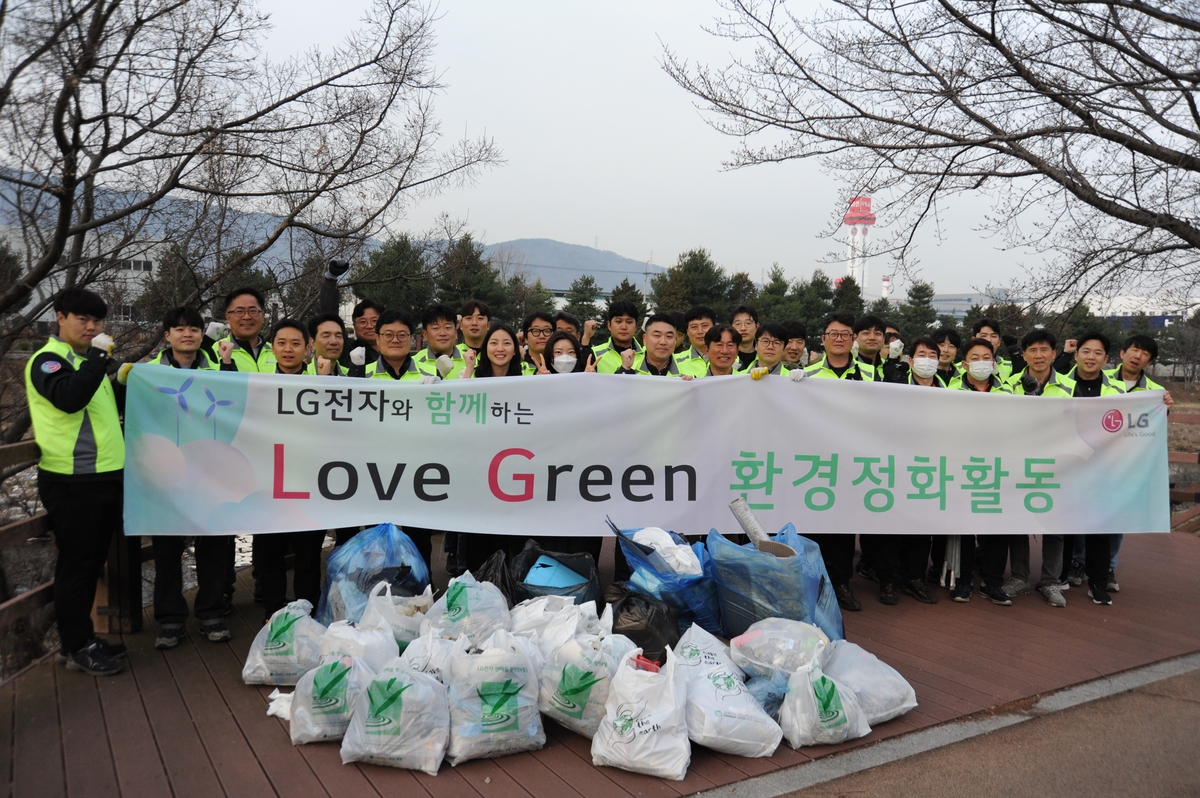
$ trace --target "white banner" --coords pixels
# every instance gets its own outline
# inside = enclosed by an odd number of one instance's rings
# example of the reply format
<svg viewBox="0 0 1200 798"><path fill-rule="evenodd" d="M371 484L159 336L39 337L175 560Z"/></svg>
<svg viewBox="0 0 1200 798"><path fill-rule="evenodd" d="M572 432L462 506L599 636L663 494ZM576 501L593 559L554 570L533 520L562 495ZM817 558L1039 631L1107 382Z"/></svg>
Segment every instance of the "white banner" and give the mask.
<svg viewBox="0 0 1200 798"><path fill-rule="evenodd" d="M520 535L604 535L606 514L622 527L659 526L687 535L739 532L726 504L743 495L769 531L793 521L801 533L1125 533L1169 531L1166 412L1158 392L1089 399L1034 398L829 380L733 377L690 381L638 376L588 374L453 381L432 385L388 380L199 372L139 364L131 373L127 407L126 532L131 535L260 533L390 523L435 529Z"/></svg>

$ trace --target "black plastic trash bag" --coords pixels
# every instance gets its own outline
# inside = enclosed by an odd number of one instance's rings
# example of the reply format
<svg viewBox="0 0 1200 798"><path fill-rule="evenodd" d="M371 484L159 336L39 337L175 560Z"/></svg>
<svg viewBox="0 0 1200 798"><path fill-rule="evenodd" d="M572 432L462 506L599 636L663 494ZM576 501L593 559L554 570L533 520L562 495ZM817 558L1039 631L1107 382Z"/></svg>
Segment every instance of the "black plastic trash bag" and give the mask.
<svg viewBox="0 0 1200 798"><path fill-rule="evenodd" d="M564 596L573 598L576 605L594 600L599 607L603 596L596 564L589 553L564 553L545 550L535 540L529 539L522 550L512 560L509 569L514 586L513 603L543 596ZM526 579L541 557L545 557L564 566L583 580L574 586L558 587L532 584Z"/></svg>
<svg viewBox="0 0 1200 798"><path fill-rule="evenodd" d="M499 589L506 599L510 609L521 600L516 598L517 592L517 587L511 575L507 556L505 550L496 550L473 575L479 582L489 582L493 584Z"/></svg>
<svg viewBox="0 0 1200 798"><path fill-rule="evenodd" d="M613 610L613 633L628 636L643 652L643 656L661 664L665 661L667 647L675 647L679 640L678 615L675 609L663 602L646 595L631 591L624 582L613 582L605 591L604 598Z"/></svg>

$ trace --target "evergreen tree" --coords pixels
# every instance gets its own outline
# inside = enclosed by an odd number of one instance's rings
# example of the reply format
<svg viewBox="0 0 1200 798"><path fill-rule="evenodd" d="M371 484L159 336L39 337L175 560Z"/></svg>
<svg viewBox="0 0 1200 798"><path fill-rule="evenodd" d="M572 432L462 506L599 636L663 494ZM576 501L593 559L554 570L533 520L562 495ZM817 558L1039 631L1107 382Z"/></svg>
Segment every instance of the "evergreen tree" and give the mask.
<svg viewBox="0 0 1200 798"><path fill-rule="evenodd" d="M880 297L872 302L866 309L866 313L877 316L886 321L895 321L892 318L894 309L890 302L886 298Z"/></svg>
<svg viewBox="0 0 1200 798"><path fill-rule="evenodd" d="M620 301L632 302L638 309L638 318L640 322L645 311L643 296L640 289L625 277L613 290L607 307L611 307L612 303Z"/></svg>
<svg viewBox="0 0 1200 798"><path fill-rule="evenodd" d="M374 300L389 309L403 310L418 320L423 312L432 302L437 287L432 269L426 260L425 249L411 240L407 235L400 235L371 252L366 262L355 263L352 269L350 281L358 298Z"/></svg>
<svg viewBox="0 0 1200 798"><path fill-rule="evenodd" d="M903 340L907 342L932 332L937 321L937 313L933 305L934 287L931 283L917 280L912 283L908 290L906 300L900 305L898 322Z"/></svg>
<svg viewBox="0 0 1200 798"><path fill-rule="evenodd" d="M830 312L835 291L832 282L823 270L817 269L809 281L797 281L792 290L795 303L795 313L798 320L804 323L811 337L816 335L821 321Z"/></svg>
<svg viewBox="0 0 1200 798"><path fill-rule="evenodd" d="M759 303L759 292L757 287L746 272L737 272L729 278L723 307L719 305L711 306L717 314L719 319L729 318L732 313L733 308L743 305L758 307Z"/></svg>
<svg viewBox="0 0 1200 798"><path fill-rule="evenodd" d="M144 291L133 304L142 317L152 322L162 319L169 310L182 305L186 298L198 289L201 281L197 273L198 257L189 253L179 244L171 243L163 251L151 273L144 278ZM223 321L223 301L218 301L217 307L210 309L211 316Z"/></svg>
<svg viewBox="0 0 1200 798"><path fill-rule="evenodd" d="M728 299L729 279L724 272L712 259L706 249L694 249L680 255L676 264L663 273L651 278L651 301L658 312L686 311L695 305L707 305L722 315L728 312Z"/></svg>
<svg viewBox="0 0 1200 798"><path fill-rule="evenodd" d="M852 276L846 276L837 283L832 299L832 309L849 311L857 317L863 314L864 302L859 285Z"/></svg>
<svg viewBox="0 0 1200 798"><path fill-rule="evenodd" d="M577 317L582 322L588 319L598 319L601 313L600 309L597 303L602 293L594 277L586 274L580 276L573 280L565 296L566 302L564 311Z"/></svg>
<svg viewBox="0 0 1200 798"><path fill-rule="evenodd" d="M456 310L469 300L475 299L486 303L499 318L503 318L497 309L506 307L509 300L507 286L501 281L499 273L483 255L484 247L473 240L469 233L454 241L441 258L439 279L437 285L436 300Z"/></svg>
<svg viewBox="0 0 1200 798"><path fill-rule="evenodd" d="M526 316L536 311L555 313L554 295L544 286L540 279L531 284L527 281L526 275L518 273L510 277L506 285L506 301L501 305L492 305L493 312L498 319L507 321L515 327L519 326Z"/></svg>
<svg viewBox="0 0 1200 798"><path fill-rule="evenodd" d="M791 284L787 279L782 268L776 262L768 272L767 279L758 295L758 307L760 314L760 320L764 322L783 322L797 317L796 307L798 303Z"/></svg>

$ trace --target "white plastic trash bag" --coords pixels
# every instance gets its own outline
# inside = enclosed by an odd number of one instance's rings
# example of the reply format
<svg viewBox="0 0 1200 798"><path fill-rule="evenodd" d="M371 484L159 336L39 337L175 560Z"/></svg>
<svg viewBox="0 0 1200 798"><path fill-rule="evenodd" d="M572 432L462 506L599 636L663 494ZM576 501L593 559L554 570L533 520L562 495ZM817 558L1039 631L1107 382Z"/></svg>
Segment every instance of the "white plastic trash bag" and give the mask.
<svg viewBox="0 0 1200 798"><path fill-rule="evenodd" d="M665 663L657 673L635 667L635 662L642 649L635 649L624 657L617 667L605 705L605 714L592 740L593 765L610 766L661 778L683 780L690 762L690 748L685 717L686 685L678 672L677 658L669 647Z"/></svg>
<svg viewBox="0 0 1200 798"><path fill-rule="evenodd" d="M686 720L689 738L693 742L720 752L747 757L767 757L774 753L783 736L782 729L766 712L746 687L741 671L735 667L727 668L712 668L687 682Z"/></svg>
<svg viewBox="0 0 1200 798"><path fill-rule="evenodd" d="M893 668L859 646L844 640L835 640L831 645L824 667L825 674L854 692L860 707L870 725L874 726L904 714L917 706L916 694L912 686Z"/></svg>
<svg viewBox="0 0 1200 798"><path fill-rule="evenodd" d="M441 682L445 682L444 672L452 656L469 651L471 647L469 639L463 634L456 640L444 639L430 631L422 635L407 647L399 659L409 670L429 674Z"/></svg>
<svg viewBox="0 0 1200 798"><path fill-rule="evenodd" d="M449 731L449 713L446 689L439 681L427 674L412 671L398 659L388 664L372 678L358 697L342 742L341 755L343 764L360 761L387 766L418 770L435 777L445 754Z"/></svg>
<svg viewBox="0 0 1200 798"><path fill-rule="evenodd" d="M623 635L611 635L612 616L611 609L606 608L604 618L605 632L598 634L582 634L572 638L557 648L546 661L542 671L539 707L542 713L567 728L590 739L595 733L605 714L605 703L609 693L613 674L624 656L636 648L633 642Z"/></svg>
<svg viewBox="0 0 1200 798"><path fill-rule="evenodd" d="M515 634L524 634L534 639L538 638L545 627L559 612L574 605L574 598L567 596L542 596L522 601L511 609L511 631Z"/></svg>
<svg viewBox="0 0 1200 798"><path fill-rule="evenodd" d="M376 619L371 625L361 623L356 625L346 621L336 621L328 627L320 642L320 652L322 659L335 654L348 655L362 660L374 673L399 655L399 651L391 630L382 619Z"/></svg>
<svg viewBox="0 0 1200 798"><path fill-rule="evenodd" d="M329 740L341 739L349 724L352 711L359 695L373 676L371 669L360 659L345 654L335 654L323 659L319 665L302 676L293 694L290 718L290 734L293 745Z"/></svg>
<svg viewBox="0 0 1200 798"><path fill-rule="evenodd" d="M423 632L431 628L438 636L453 639L464 633L476 646L486 640L498 629L508 630L512 627L507 600L498 588L490 582L478 582L469 571L451 580L447 592L434 603L421 627Z"/></svg>
<svg viewBox="0 0 1200 798"><path fill-rule="evenodd" d="M298 600L287 605L272 615L269 621L257 634L250 648L242 673L243 681L247 684L295 685L303 674L317 666L320 660L319 642L326 628L311 617L312 604L305 600Z"/></svg>
<svg viewBox="0 0 1200 798"><path fill-rule="evenodd" d="M290 722L291 712L291 705L293 697L293 693L283 693L277 688L270 693L268 697L270 702L266 714L269 716L275 716Z"/></svg>
<svg viewBox="0 0 1200 798"><path fill-rule="evenodd" d="M488 647L481 651L457 654L451 658L445 677L450 702L450 730L447 758L451 765L457 765L472 759L496 757L543 748L546 738L538 708L538 675L525 650L509 632L499 631L487 643Z"/></svg>
<svg viewBox="0 0 1200 798"><path fill-rule="evenodd" d="M686 681L691 682L711 670L718 669L735 672L740 678L744 676L740 668L733 662L729 648L717 638L694 622L690 628L681 636L675 648L678 657L680 671Z"/></svg>
<svg viewBox="0 0 1200 798"><path fill-rule="evenodd" d="M745 633L734 638L730 642L732 661L750 675L765 678L777 677L781 674L789 676L800 668L814 661L823 663L830 641L824 632L814 625L798 621L776 618L770 618L752 624Z"/></svg>
<svg viewBox="0 0 1200 798"><path fill-rule="evenodd" d="M579 605L573 604L561 610L545 625L536 641L543 654L543 659L549 658L558 648L570 640L581 634L600 634L602 625L596 615L595 602L589 601ZM609 612L605 633L611 633L612 620Z"/></svg>
<svg viewBox="0 0 1200 798"><path fill-rule="evenodd" d="M839 684L824 673L820 665L814 661L796 671L789 679L788 690L781 709L780 724L791 747L796 748L806 745L835 744L862 737L870 733L871 728L860 708L853 690Z"/></svg>
<svg viewBox="0 0 1200 798"><path fill-rule="evenodd" d="M420 635L421 625L433 602L432 587L427 587L422 595L410 597L392 596L391 585L385 581L381 581L371 590L360 622L360 626L371 626L381 620L392 629L393 635L401 652Z"/></svg>

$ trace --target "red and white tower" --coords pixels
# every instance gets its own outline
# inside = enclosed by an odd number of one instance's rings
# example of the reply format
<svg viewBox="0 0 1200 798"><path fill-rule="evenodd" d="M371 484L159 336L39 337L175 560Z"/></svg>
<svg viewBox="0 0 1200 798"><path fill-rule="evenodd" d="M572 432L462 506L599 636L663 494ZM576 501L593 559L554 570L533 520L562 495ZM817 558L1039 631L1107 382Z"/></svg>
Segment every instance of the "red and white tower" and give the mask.
<svg viewBox="0 0 1200 798"><path fill-rule="evenodd" d="M854 277L865 297L867 285L867 265L866 261L868 231L876 223L876 217L871 211L871 198L860 196L851 199L849 209L844 215L843 222L849 229L849 237L847 243L847 275Z"/></svg>

